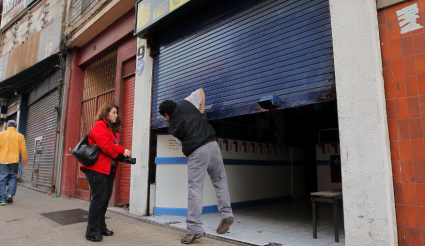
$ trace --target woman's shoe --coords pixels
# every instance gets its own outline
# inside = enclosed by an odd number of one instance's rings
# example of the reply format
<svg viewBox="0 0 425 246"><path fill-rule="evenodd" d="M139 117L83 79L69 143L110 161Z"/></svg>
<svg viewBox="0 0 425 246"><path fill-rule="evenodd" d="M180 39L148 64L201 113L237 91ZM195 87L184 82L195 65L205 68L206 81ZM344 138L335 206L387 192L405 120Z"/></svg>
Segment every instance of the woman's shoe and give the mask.
<svg viewBox="0 0 425 246"><path fill-rule="evenodd" d="M100 235L95 235L93 236L86 236L86 239L92 241L96 242L99 241L103 240L103 237Z"/></svg>
<svg viewBox="0 0 425 246"><path fill-rule="evenodd" d="M102 232L101 235L106 236L113 236L114 234L114 232L113 231L107 230L106 232Z"/></svg>

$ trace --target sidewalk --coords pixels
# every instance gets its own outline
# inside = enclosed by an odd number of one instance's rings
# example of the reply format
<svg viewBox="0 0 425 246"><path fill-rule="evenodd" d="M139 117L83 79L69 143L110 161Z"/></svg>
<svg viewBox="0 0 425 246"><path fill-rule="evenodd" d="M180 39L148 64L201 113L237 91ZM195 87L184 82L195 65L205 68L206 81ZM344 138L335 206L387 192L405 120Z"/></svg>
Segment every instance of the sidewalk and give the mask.
<svg viewBox="0 0 425 246"><path fill-rule="evenodd" d="M14 203L0 207L0 240L3 245L63 245L147 245L151 246L176 245L181 245L180 238L185 235L184 231L153 224L144 221L139 219L126 216L108 211L106 214L108 229L115 231L115 235L111 237L104 237L103 241L99 243L87 241L84 236L86 227L87 213L89 206L89 202L73 198L66 199L58 198L53 198L45 194L20 186L18 186L17 194L14 198ZM216 246L235 245L235 244L206 237L196 241L191 245L212 245Z"/></svg>

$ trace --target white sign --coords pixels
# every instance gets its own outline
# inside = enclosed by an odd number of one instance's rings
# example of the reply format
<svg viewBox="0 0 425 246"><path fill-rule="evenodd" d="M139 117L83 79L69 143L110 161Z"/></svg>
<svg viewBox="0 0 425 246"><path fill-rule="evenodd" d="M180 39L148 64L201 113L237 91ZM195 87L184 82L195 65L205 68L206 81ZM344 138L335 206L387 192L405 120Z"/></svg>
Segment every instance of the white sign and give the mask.
<svg viewBox="0 0 425 246"><path fill-rule="evenodd" d="M400 33L403 34L416 30L423 28L420 24L416 23L418 18L419 18L419 14L418 16L419 11L417 3L411 5L400 10L396 11L396 13L398 17L399 25L401 29Z"/></svg>

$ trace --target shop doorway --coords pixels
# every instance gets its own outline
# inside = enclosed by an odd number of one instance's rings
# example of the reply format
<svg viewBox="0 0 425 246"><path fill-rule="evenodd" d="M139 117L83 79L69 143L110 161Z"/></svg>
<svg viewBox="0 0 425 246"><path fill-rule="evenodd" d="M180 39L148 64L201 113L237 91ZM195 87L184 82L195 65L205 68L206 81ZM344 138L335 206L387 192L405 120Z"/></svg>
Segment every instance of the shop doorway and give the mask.
<svg viewBox="0 0 425 246"><path fill-rule="evenodd" d="M81 139L89 133L94 124L95 117L99 109L106 103L114 103L114 98L116 71L117 51L115 50L92 64L85 68L84 75L84 85L82 103L81 101L82 107L79 135L79 139ZM77 169L77 177L75 197L87 200L91 200L90 188L88 182L84 173L80 171L81 164L78 162Z"/></svg>
<svg viewBox="0 0 425 246"><path fill-rule="evenodd" d="M339 141L337 107L336 100L325 102L286 109L270 111L209 121L217 133L217 140L221 149L226 169L236 223L224 237L247 243L262 245L272 242L284 245L290 241L295 241L301 245L308 245L316 242L325 245L334 242L334 221L332 204L318 203L318 239L312 239L312 206L309 193L341 188L341 166L332 164L331 161L339 158ZM165 137L158 135L157 156L165 153L166 158L157 157L155 207L150 219L161 223L173 223L176 227L185 228L184 199L172 198L184 196L185 190L180 194L167 194L169 204L164 204L162 184L167 180L177 180L172 177L173 173L184 173L184 166L181 171L176 163L184 163L183 156L174 156L172 151L165 151L159 142L163 139L172 143L172 138ZM220 216L217 211L214 189L208 185L209 180L207 177L204 189L204 209L203 220L207 233L216 234L215 230L220 220ZM342 203L339 203L339 233L340 243L344 242ZM180 183L176 181L173 188L187 185L187 180ZM173 172L166 172L167 167Z"/></svg>

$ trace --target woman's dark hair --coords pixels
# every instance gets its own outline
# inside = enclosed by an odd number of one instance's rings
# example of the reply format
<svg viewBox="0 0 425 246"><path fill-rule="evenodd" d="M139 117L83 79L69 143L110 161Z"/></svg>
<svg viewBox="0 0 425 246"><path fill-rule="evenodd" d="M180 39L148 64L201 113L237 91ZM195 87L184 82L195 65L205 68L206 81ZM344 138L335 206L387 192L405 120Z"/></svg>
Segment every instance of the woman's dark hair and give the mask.
<svg viewBox="0 0 425 246"><path fill-rule="evenodd" d="M116 108L117 110L117 115L119 111L119 107L116 105L112 103L106 103L100 108L95 118L95 122L104 119L108 122L110 127L113 132L119 132L121 129L121 121L118 115L115 123L113 123L110 121L108 116L110 111L113 109L111 108Z"/></svg>
<svg viewBox="0 0 425 246"><path fill-rule="evenodd" d="M165 116L165 113L167 113L167 115L171 117L172 114L174 110L177 105L177 103L171 100L164 100L160 105L159 107L159 111L162 116Z"/></svg>

